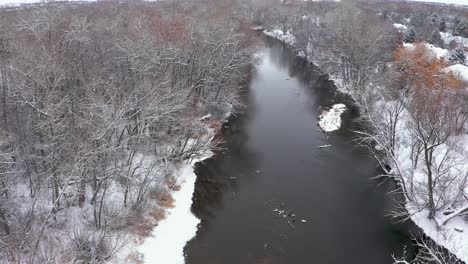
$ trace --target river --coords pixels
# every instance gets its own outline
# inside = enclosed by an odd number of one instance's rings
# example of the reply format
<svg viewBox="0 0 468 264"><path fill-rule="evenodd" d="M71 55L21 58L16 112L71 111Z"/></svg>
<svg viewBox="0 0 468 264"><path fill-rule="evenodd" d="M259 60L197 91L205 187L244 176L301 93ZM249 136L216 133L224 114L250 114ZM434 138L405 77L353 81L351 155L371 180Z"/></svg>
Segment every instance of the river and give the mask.
<svg viewBox="0 0 468 264"><path fill-rule="evenodd" d="M392 253L400 254L404 245L410 245L410 240L404 229L394 224L385 216L394 204L386 192L394 187L370 179L377 175L377 165L364 148L358 147L353 137L355 112L350 109L343 115L343 125L339 131L324 134L317 125L317 118L323 109L337 103L344 103L349 106L349 99L336 92L334 87L317 69L296 58L293 53L279 42L270 40L256 58L247 96L247 109L243 114L231 119L223 130L224 150L196 167L197 178L193 200L192 210L201 221L197 234L185 247L186 264L293 264L297 263L352 264L383 264L392 263ZM327 148L317 148L323 145L332 145Z"/></svg>

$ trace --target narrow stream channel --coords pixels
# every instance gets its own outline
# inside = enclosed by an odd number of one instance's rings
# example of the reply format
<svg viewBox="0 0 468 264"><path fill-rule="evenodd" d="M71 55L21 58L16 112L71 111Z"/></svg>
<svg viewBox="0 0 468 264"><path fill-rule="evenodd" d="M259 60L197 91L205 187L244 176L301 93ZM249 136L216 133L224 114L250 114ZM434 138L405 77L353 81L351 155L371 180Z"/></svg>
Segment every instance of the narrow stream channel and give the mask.
<svg viewBox="0 0 468 264"><path fill-rule="evenodd" d="M405 231L391 223L385 216L393 203L385 193L393 187L378 184L372 179L377 173L377 166L364 149L358 148L353 140L351 110L344 115L345 122L339 131L324 134L317 125L317 119L323 107L329 107L335 103L347 103L345 97L335 94L332 84L314 68L295 58L294 54L277 41L268 41L256 64L248 92L248 107L246 113L230 121L224 130L225 150L196 167L197 179L192 210L202 222L196 236L185 248L186 264L278 264L312 263L325 264L383 264L392 263L392 252L399 255L404 245L411 244ZM279 215L278 210L285 210L286 217ZM316 148L328 144L333 145L328 148Z"/></svg>

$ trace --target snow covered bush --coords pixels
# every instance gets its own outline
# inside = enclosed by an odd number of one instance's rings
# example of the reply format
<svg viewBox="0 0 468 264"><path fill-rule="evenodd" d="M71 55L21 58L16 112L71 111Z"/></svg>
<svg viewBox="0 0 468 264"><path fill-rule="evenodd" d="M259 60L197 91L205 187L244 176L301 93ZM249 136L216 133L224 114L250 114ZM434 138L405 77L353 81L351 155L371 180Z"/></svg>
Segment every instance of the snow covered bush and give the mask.
<svg viewBox="0 0 468 264"><path fill-rule="evenodd" d="M415 42L416 38L416 33L414 27L411 27L405 32L404 37L404 42L408 43L412 43Z"/></svg>
<svg viewBox="0 0 468 264"><path fill-rule="evenodd" d="M460 21L457 25L454 31L454 35L456 36L460 36L466 38L468 38L468 20L465 19L465 20Z"/></svg>
<svg viewBox="0 0 468 264"><path fill-rule="evenodd" d="M439 29L434 29L429 38L428 42L431 44L435 45L439 47L444 48L445 45L443 40L439 31Z"/></svg>

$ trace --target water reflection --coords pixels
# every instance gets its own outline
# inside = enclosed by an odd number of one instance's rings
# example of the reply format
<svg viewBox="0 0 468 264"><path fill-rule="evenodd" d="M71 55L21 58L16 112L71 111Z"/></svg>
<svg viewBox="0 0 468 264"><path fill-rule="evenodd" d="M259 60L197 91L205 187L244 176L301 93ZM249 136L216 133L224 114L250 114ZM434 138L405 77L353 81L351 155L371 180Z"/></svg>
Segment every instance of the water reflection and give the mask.
<svg viewBox="0 0 468 264"><path fill-rule="evenodd" d="M248 148L248 144L249 138L244 127L248 118L248 114L231 118L230 122L223 129L224 142L222 146L223 150L217 153L214 157L197 164L195 171L198 176L194 194L192 210L196 216L202 220L201 226L206 226L211 218L215 216L214 212L223 207L223 201L231 196L235 196L238 189L243 180L247 180L252 179L257 171L255 167L256 154Z"/></svg>
<svg viewBox="0 0 468 264"><path fill-rule="evenodd" d="M376 184L368 179L376 175L376 164L364 149L358 148L352 141L353 115L348 111L343 129L336 133L323 134L315 123L322 108L338 102L349 102L347 97L337 94L325 76L317 73L317 69L294 57L290 50L273 40L265 50L252 75L248 96L249 106L245 114L233 119L224 130L225 150L196 168L197 180L192 209L201 222L197 235L186 247L187 264L314 263L339 264L345 263L374 264L392 263L391 253L400 249L407 237L397 232L385 217L388 202L385 193L375 189ZM330 143L332 148L320 149L316 147ZM275 209L284 210L288 215L278 215Z"/></svg>

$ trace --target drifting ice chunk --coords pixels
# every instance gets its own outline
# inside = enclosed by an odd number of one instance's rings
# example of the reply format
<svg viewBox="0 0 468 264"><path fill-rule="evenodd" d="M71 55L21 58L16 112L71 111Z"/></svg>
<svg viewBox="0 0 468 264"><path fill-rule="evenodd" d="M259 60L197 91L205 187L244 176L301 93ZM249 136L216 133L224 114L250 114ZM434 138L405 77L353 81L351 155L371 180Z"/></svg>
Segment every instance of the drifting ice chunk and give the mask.
<svg viewBox="0 0 468 264"><path fill-rule="evenodd" d="M333 108L328 111L323 111L319 118L319 125L323 131L328 132L332 131L337 130L340 128L341 124L341 114L346 110L346 106L343 104L336 104L331 107Z"/></svg>

